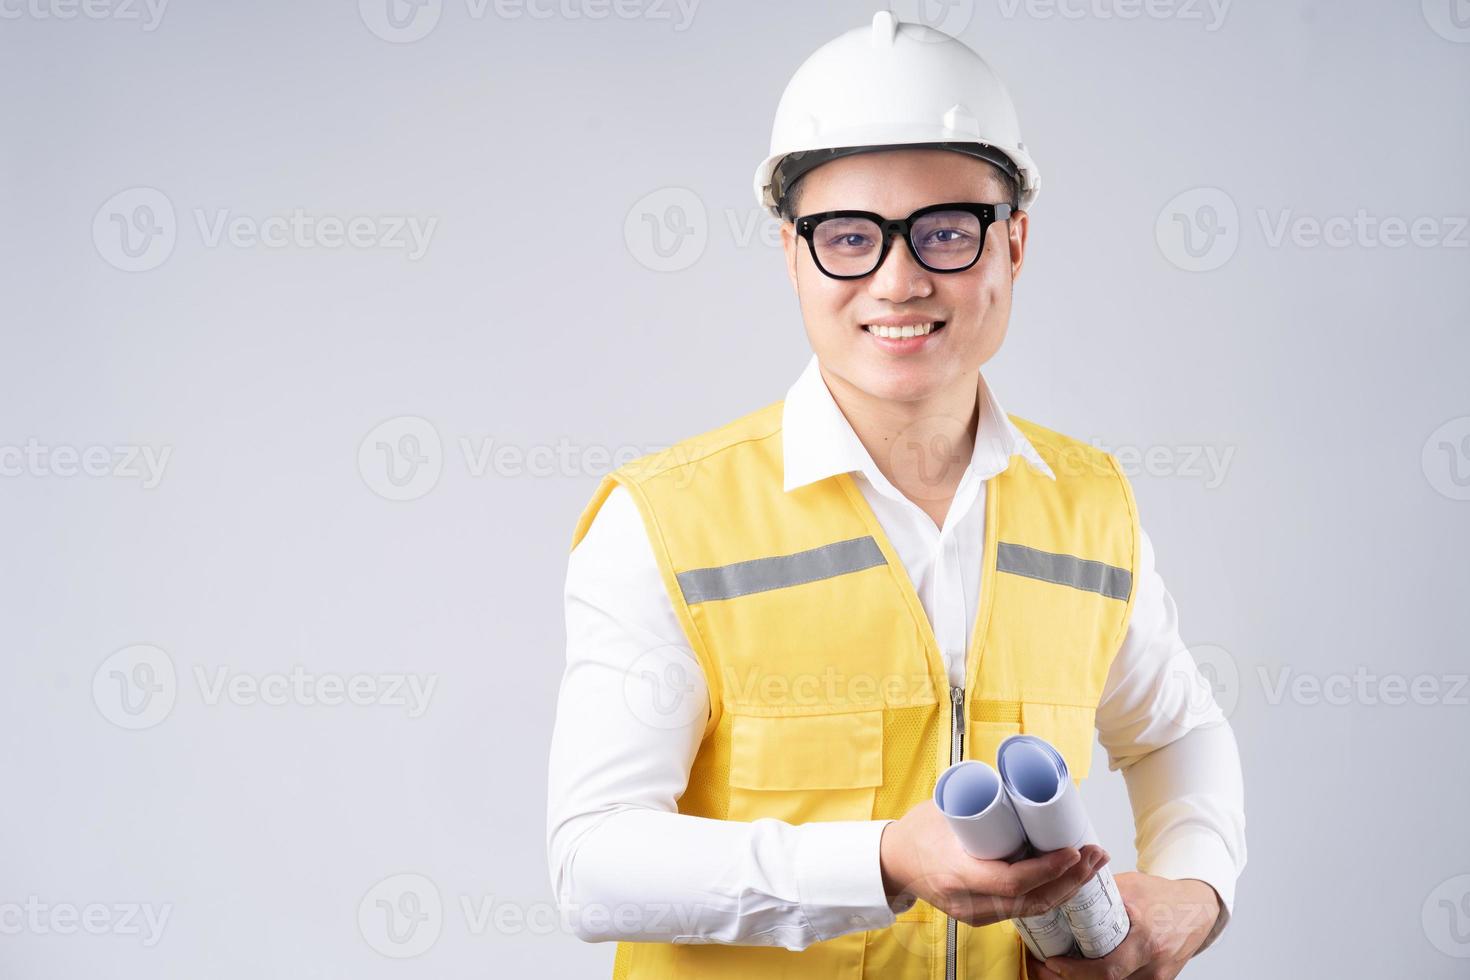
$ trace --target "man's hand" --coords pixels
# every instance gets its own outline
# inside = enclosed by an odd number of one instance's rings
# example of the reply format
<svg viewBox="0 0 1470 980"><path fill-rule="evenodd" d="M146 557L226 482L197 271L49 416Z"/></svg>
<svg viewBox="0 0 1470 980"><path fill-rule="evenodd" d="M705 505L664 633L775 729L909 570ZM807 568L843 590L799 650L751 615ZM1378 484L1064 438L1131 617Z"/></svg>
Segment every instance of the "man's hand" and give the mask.
<svg viewBox="0 0 1470 980"><path fill-rule="evenodd" d="M898 820L885 826L880 841L880 862L884 884L891 906L912 905L911 897L921 898L943 913L974 927L1022 916L1036 915L1051 909L1072 896L1108 858L1102 848L1091 844L1079 850L1067 848L1013 863L977 859L967 854L931 799L915 806Z"/></svg>
<svg viewBox="0 0 1470 980"><path fill-rule="evenodd" d="M1115 950L1104 958L1054 957L1041 964L1027 952L1027 969L1030 980L1173 980L1210 934L1220 911L1219 897L1211 886L1197 879L1169 879L1133 872L1116 874L1115 879L1131 922L1129 934Z"/></svg>

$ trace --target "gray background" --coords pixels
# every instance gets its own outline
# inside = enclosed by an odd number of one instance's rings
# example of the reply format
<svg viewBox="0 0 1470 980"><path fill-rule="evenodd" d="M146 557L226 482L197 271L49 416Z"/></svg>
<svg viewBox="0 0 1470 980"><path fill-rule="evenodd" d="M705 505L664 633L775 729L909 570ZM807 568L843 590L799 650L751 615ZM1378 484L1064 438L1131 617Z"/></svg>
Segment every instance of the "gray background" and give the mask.
<svg viewBox="0 0 1470 980"><path fill-rule="evenodd" d="M0 973L12 978L606 976L613 946L580 944L555 917L543 852L546 754L563 654L561 588L573 524L611 458L656 449L781 397L809 352L769 221L754 209L750 185L783 83L809 51L879 8L706 0L685 11L663 0L428 3L390 22L385 1L245 4L174 0L156 18L140 3L7 0L0 23L0 250L4 383L0 387L0 730L5 800L0 824ZM1213 672L1244 754L1250 854L1232 927L1186 976L1463 977L1470 969L1466 649L1470 475L1467 315L1470 9L1464 1L1316 2L1171 3L988 1L899 10L947 25L988 57L1010 86L1044 177L1008 343L986 373L1009 410L1132 456L1142 514L1196 655ZM363 704L219 693L218 680L266 681L298 668L319 683L366 684ZM1126 793L1098 756L1086 797L1119 868L1132 866ZM250 243L249 230L295 209L326 226L281 247ZM422 712L394 701L393 677L412 674L435 683ZM393 245L398 218L435 223L421 256ZM384 905L409 912L419 897L418 929L386 934ZM1331 246L1310 232L1362 212L1365 220ZM363 218L359 244L333 246L332 222ZM169 915L161 936L141 932L127 908ZM141 453L168 454L160 479L137 475ZM1419 678L1421 702L1390 703Z"/></svg>

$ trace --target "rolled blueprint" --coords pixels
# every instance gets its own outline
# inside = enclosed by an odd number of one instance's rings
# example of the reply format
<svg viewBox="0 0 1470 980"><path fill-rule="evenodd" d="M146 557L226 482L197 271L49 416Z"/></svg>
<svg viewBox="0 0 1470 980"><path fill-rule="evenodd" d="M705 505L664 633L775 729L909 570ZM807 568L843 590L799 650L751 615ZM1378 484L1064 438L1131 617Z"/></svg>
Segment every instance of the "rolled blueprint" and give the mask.
<svg viewBox="0 0 1470 980"><path fill-rule="evenodd" d="M936 784L934 799L966 852L977 859L1015 861L1027 857L1030 850L1024 830L995 770L982 761L966 760L952 765L941 774ZM1041 960L1054 956L1069 955L1074 952L1074 942L1069 922L1058 908L1042 914L1013 920L1023 941L1034 956Z"/></svg>
<svg viewBox="0 0 1470 980"><path fill-rule="evenodd" d="M1033 735L1014 735L1004 740L997 751L997 765L1003 786L1029 842L1040 852L1100 843L1076 787L1069 775L1065 760L1051 744ZM1105 865L1067 901L1059 907L1067 919L1082 955L1091 959L1105 956L1119 945L1129 932L1130 923L1111 871Z"/></svg>

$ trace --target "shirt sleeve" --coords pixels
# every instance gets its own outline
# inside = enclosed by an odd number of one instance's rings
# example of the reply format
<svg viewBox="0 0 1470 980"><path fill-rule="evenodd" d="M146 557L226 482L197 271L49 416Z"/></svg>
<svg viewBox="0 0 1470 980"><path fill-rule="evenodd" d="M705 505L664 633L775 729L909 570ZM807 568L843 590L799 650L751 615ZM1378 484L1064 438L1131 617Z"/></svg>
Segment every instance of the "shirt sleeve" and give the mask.
<svg viewBox="0 0 1470 980"><path fill-rule="evenodd" d="M710 942L780 946L793 950L849 932L890 926L896 917L883 892L878 843L887 821L834 821L795 825L768 818L748 822L717 820L677 812L708 716L709 694L705 677L676 617L636 506L624 487L613 489L569 559L565 593L567 647L548 768L547 856L555 898L576 935L586 941Z"/></svg>
<svg viewBox="0 0 1470 980"><path fill-rule="evenodd" d="M1143 532L1134 607L1125 638L1111 666L1095 718L1100 740L1108 754L1110 770L1122 770L1128 790L1137 833L1138 869L1145 873L1175 879L1194 878L1208 883L1220 897L1221 913L1200 951L1213 944L1233 912L1236 881L1246 862L1243 780L1235 737L1210 685L1180 637L1176 607L1156 569L1152 542Z"/></svg>

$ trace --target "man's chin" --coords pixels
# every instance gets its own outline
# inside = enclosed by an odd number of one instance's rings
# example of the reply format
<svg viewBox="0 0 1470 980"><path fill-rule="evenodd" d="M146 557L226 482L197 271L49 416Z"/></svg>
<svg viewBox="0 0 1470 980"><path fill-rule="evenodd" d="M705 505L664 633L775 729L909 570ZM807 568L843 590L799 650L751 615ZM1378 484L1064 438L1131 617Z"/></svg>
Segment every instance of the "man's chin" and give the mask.
<svg viewBox="0 0 1470 980"><path fill-rule="evenodd" d="M942 387L945 373L942 362L929 358L892 358L877 352L859 350L856 356L834 371L828 366L827 373L837 375L845 385L875 400L902 402L921 400L931 396Z"/></svg>

